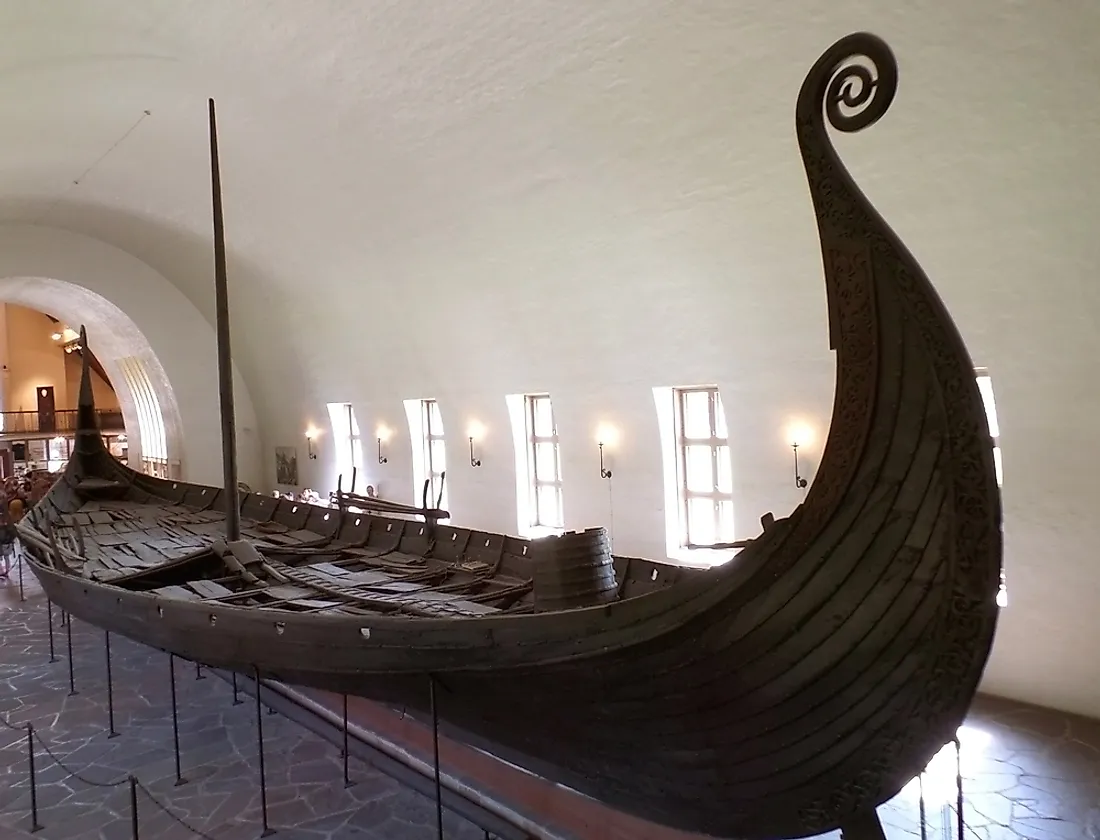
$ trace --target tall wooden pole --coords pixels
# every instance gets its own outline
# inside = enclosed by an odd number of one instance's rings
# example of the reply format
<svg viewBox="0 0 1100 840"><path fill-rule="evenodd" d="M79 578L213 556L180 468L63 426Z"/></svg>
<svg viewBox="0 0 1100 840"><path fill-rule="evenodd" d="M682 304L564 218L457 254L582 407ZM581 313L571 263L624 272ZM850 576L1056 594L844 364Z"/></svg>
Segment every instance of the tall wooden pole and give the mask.
<svg viewBox="0 0 1100 840"><path fill-rule="evenodd" d="M209 122L215 266L216 323L223 460L223 478L225 491L226 541L240 540L240 518L236 454L235 417L229 321L229 312L224 229L215 109L212 97L209 101Z"/></svg>

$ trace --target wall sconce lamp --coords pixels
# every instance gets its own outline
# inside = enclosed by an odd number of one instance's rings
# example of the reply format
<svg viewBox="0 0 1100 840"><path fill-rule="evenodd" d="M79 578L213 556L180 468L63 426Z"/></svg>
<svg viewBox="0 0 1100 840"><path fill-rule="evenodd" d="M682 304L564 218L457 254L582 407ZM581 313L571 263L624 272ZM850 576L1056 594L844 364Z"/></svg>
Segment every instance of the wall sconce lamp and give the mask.
<svg viewBox="0 0 1100 840"><path fill-rule="evenodd" d="M305 435L307 442L307 455L310 460L317 460L318 455L314 447L314 440L318 434L318 430L311 426L306 431Z"/></svg>
<svg viewBox="0 0 1100 840"><path fill-rule="evenodd" d="M388 457L383 455L383 443L389 440L390 434L390 430L384 426L379 426L377 432L377 457L379 465L388 463Z"/></svg>
<svg viewBox="0 0 1100 840"><path fill-rule="evenodd" d="M807 479L801 476L800 473L798 459L798 453L799 443L795 442L791 444L794 455L794 466L795 486L799 489L804 489L807 487L808 483Z"/></svg>
<svg viewBox="0 0 1100 840"><path fill-rule="evenodd" d="M484 427L477 420L469 422L468 430L470 453L470 466L476 468L482 466L482 460L476 457L475 446L475 441L480 440L484 432Z"/></svg>
<svg viewBox="0 0 1100 840"><path fill-rule="evenodd" d="M618 430L607 424L602 424L597 430L597 438L600 462L600 478L609 480L612 476L612 471L605 466L604 449L605 443L612 446L618 439Z"/></svg>
<svg viewBox="0 0 1100 840"><path fill-rule="evenodd" d="M787 426L787 439L792 447L794 463L794 479L796 488L805 489L808 485L808 480L801 475L799 466L798 451L800 447L813 441L814 435L813 429L808 423L797 421Z"/></svg>

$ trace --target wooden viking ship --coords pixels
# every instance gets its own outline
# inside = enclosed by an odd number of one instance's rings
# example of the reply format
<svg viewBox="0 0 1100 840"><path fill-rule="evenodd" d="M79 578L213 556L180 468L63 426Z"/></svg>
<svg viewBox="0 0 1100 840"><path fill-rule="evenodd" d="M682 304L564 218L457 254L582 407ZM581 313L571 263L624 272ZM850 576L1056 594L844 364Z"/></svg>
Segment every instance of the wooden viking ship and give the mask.
<svg viewBox="0 0 1100 840"><path fill-rule="evenodd" d="M57 485L18 527L36 574L53 603L90 624L205 664L426 711L436 697L444 731L612 806L664 825L725 838L795 838L841 828L849 838L883 836L873 809L897 793L955 733L973 698L994 637L1001 558L1000 504L989 431L971 360L948 313L921 269L855 185L835 152L826 127L855 132L879 120L894 99L898 66L885 42L861 32L839 40L813 66L797 99L796 127L819 228L837 378L833 419L819 471L803 503L785 520L766 519L763 532L726 565L698 572L638 559L611 557L602 529L532 541L452 526L437 508L368 507L359 496L334 509L139 475L116 462L101 444L87 376L80 390L80 426L73 456ZM236 487L216 132L210 103L227 487Z"/></svg>

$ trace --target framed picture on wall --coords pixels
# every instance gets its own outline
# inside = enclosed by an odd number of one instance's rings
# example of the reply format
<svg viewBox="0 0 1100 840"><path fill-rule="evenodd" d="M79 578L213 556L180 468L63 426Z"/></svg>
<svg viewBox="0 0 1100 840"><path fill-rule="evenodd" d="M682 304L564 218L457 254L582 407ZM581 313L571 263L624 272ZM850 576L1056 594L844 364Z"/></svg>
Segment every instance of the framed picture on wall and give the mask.
<svg viewBox="0 0 1100 840"><path fill-rule="evenodd" d="M275 448L276 468L276 483L285 486L298 486L299 481L298 468L297 447L283 447Z"/></svg>
<svg viewBox="0 0 1100 840"><path fill-rule="evenodd" d="M48 441L43 439L33 439L27 442L27 461L44 468L48 459Z"/></svg>

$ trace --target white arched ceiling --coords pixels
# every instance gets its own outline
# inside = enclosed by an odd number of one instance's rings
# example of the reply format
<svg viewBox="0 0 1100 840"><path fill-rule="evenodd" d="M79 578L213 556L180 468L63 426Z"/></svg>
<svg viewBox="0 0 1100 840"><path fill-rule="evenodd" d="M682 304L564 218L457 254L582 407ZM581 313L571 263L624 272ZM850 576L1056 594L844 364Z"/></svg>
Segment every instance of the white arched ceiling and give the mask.
<svg viewBox="0 0 1100 840"><path fill-rule="evenodd" d="M138 430L135 399L118 361L132 356L140 360L161 408L171 460L179 459L183 478L220 486L222 479L216 347L213 329L175 287L134 257L83 235L44 227L0 227L0 300L49 313L74 328L86 325L89 347L101 361L119 397L128 431ZM247 390L238 375L235 388L242 481L256 482L259 469L255 415Z"/></svg>
<svg viewBox="0 0 1100 840"><path fill-rule="evenodd" d="M213 322L205 98L218 99L235 353L262 417L269 482L275 445L305 446L304 430L324 423L325 403L352 401L366 436L381 421L402 435L401 400L437 398L454 453L463 451L468 419L483 423L482 468L448 472L454 520L510 530L514 506L504 394L551 392L561 437L567 526L613 522L618 551L661 556L664 547L660 451L652 387L717 383L730 419L739 536L752 536L764 511L786 514L798 501L784 428L796 417L824 435L833 383L816 233L793 130L794 100L807 68L836 37L865 28L888 39L901 61L900 89L888 117L867 132L837 141L856 178L932 276L994 386L1001 420L1010 608L1003 615L986 689L1100 715L1100 663L1091 641L1100 636L1097 492L1090 452L1100 396L1092 385L1100 352L1099 217L1100 3L978 0L964 4L847 0L603 0L452 0L373 4L336 0L183 4L170 0L60 4L13 0L0 6L0 26L11 35L0 64L0 219L77 230L129 252L167 279ZM408 432L388 444L388 463L370 465L380 493L409 494ZM618 425L613 499L599 478L594 432L598 422ZM319 461L299 460L304 482L324 491L334 486L334 451L323 443Z"/></svg>

